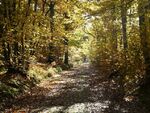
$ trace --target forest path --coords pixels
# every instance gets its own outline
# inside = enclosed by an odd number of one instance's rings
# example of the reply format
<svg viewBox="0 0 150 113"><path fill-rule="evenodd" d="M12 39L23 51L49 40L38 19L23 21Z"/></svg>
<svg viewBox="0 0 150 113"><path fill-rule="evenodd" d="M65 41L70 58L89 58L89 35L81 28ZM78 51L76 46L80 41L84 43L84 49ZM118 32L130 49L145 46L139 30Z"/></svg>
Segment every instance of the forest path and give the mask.
<svg viewBox="0 0 150 113"><path fill-rule="evenodd" d="M44 80L39 84L31 89L31 92L20 97L13 101L7 108L9 108L19 110L26 110L30 113L142 113L142 108L133 102L121 102L121 105L119 99L120 94L116 88L115 90L115 85L117 85L112 82L108 81L102 79L102 74L101 76L94 70L89 67L89 64L83 64L83 65L77 68L72 69L68 71L64 71L59 75L61 76L54 77Z"/></svg>

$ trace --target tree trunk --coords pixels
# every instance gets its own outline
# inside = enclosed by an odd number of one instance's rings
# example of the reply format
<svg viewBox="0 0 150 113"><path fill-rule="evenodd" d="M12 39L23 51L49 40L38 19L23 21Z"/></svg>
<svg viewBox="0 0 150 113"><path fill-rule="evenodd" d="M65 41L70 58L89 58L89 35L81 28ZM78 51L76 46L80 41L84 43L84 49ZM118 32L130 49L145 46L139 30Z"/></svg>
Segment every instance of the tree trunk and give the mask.
<svg viewBox="0 0 150 113"><path fill-rule="evenodd" d="M37 12L38 0L35 0L34 8L34 12Z"/></svg>
<svg viewBox="0 0 150 113"><path fill-rule="evenodd" d="M45 8L46 0L43 0L42 5L42 11L44 15L45 12Z"/></svg>
<svg viewBox="0 0 150 113"><path fill-rule="evenodd" d="M51 38L53 41L53 37L54 27L54 19L55 11L54 6L55 8L55 2L51 0L49 8L50 12L50 29L52 34Z"/></svg>
<svg viewBox="0 0 150 113"><path fill-rule="evenodd" d="M149 11L147 10L150 10L150 4L148 0L145 2L139 2L139 24L140 30L139 28L140 32L141 42L143 54L146 67L146 76L145 81L146 79L145 83L147 83L145 84L150 83L150 17L148 16L149 12L148 14Z"/></svg>
<svg viewBox="0 0 150 113"><path fill-rule="evenodd" d="M121 16L122 24L122 28L123 42L123 46L125 50L128 48L127 37L127 15L126 17L127 13L127 9L125 0L121 0Z"/></svg>
<svg viewBox="0 0 150 113"><path fill-rule="evenodd" d="M55 6L55 2L51 0L50 3L49 7L50 15L49 13L50 21L50 28L51 36L51 40L53 40L54 35L53 37L54 29L54 22L55 8L54 10ZM55 61L55 57L54 53L55 49L53 44L51 43L49 43L49 52L50 50L48 58L50 63L53 61Z"/></svg>
<svg viewBox="0 0 150 113"><path fill-rule="evenodd" d="M116 52L117 50L118 45L117 36L117 29L115 25L116 21L116 9L114 4L112 12L112 38L113 42L112 40L113 44L113 48Z"/></svg>
<svg viewBox="0 0 150 113"><path fill-rule="evenodd" d="M68 48L68 39L65 38L64 42L65 40L64 45L65 43L65 53L64 60L64 64L69 65L69 61Z"/></svg>

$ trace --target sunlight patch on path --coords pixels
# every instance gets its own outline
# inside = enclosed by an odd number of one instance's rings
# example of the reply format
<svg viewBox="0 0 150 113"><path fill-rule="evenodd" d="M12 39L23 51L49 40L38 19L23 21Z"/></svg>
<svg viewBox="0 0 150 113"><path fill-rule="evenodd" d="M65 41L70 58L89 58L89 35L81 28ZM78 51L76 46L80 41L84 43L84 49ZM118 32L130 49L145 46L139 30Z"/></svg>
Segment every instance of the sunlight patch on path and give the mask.
<svg viewBox="0 0 150 113"><path fill-rule="evenodd" d="M63 111L64 107L60 106L56 106L58 107L47 108L44 110L38 113L59 113Z"/></svg>
<svg viewBox="0 0 150 113"><path fill-rule="evenodd" d="M65 113L103 113L103 112L107 107L108 109L108 105L109 106L107 102L106 103L102 103L96 102L94 103L79 103L71 106L67 108L64 112Z"/></svg>
<svg viewBox="0 0 150 113"><path fill-rule="evenodd" d="M109 101L105 101L104 103L97 102L93 103L79 103L72 105L65 109L65 107L63 106L57 106L49 108L47 108L41 112L39 113L104 113L104 110L109 107L110 102Z"/></svg>

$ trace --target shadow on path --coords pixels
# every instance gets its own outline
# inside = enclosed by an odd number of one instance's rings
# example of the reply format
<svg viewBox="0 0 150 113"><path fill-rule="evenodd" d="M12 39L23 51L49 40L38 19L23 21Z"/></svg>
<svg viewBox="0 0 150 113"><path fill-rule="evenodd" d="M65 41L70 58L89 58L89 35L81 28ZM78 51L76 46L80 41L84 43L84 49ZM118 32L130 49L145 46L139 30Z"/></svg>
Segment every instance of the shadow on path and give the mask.
<svg viewBox="0 0 150 113"><path fill-rule="evenodd" d="M21 109L25 109L29 111L31 113L141 113L141 109L137 109L138 106L133 103L121 102L122 104L120 105L119 97L120 95L115 88L115 84L114 84L109 81L104 81L102 75L98 74L95 70L90 69L88 64L83 64L81 67L73 69L69 71L66 71L62 72L60 77L51 78L43 81L31 90L31 92L24 95L23 95L12 102L8 103L6 107L4 108L10 109L10 108L18 110Z"/></svg>

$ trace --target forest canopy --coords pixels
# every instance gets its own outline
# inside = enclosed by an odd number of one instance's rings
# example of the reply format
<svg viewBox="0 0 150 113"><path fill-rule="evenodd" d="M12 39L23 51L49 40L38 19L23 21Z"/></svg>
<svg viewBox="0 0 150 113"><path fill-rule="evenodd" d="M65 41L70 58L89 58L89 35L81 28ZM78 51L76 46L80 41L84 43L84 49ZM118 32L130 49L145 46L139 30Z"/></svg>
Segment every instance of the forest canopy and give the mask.
<svg viewBox="0 0 150 113"><path fill-rule="evenodd" d="M0 77L4 74L9 75L13 73L18 73L27 76L32 64L40 63L64 69L68 69L74 66L78 66L80 64L89 62L92 67L98 70L102 70L106 78L117 79L120 85L120 88L124 95L135 95L140 92L144 94L143 89L150 85L150 4L149 0L0 0L0 71Z"/></svg>

